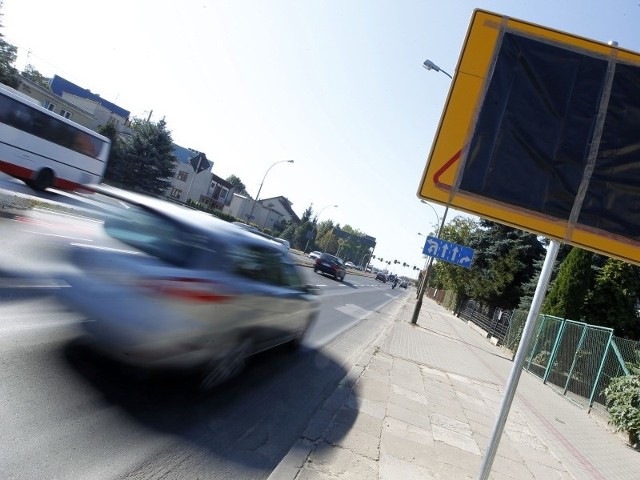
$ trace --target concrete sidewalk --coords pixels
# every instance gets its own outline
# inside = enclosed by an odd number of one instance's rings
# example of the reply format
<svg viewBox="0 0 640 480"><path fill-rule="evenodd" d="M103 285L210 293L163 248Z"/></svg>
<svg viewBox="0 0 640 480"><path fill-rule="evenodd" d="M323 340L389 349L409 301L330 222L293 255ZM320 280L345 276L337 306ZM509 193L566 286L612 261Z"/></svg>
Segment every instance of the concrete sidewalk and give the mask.
<svg viewBox="0 0 640 480"><path fill-rule="evenodd" d="M270 476L270 480L359 479L453 479L476 478L500 404L512 363L506 355L462 321L431 300L425 300L416 327L409 324L416 300L409 294L397 318L389 324L388 329L351 370L334 393L316 414L301 437ZM627 448L624 435L612 433L605 423L589 415L527 372L523 372L493 466L490 479L640 479L640 453Z"/></svg>

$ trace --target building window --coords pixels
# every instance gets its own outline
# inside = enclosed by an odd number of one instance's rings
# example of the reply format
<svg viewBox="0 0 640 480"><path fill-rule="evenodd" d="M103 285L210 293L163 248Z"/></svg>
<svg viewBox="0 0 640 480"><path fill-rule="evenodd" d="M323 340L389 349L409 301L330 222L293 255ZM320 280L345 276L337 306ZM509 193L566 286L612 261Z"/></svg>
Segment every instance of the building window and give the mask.
<svg viewBox="0 0 640 480"><path fill-rule="evenodd" d="M170 193L170 197L175 198L180 198L182 191L178 189L174 188L172 188Z"/></svg>
<svg viewBox="0 0 640 480"><path fill-rule="evenodd" d="M179 171L177 175L177 180L184 181L186 181L188 178L188 173L183 171Z"/></svg>
<svg viewBox="0 0 640 480"><path fill-rule="evenodd" d="M60 115L67 119L71 118L72 114L72 113L61 108Z"/></svg>
<svg viewBox="0 0 640 480"><path fill-rule="evenodd" d="M221 200L225 200L229 190L227 188L223 188L220 190L219 199Z"/></svg>
<svg viewBox="0 0 640 480"><path fill-rule="evenodd" d="M45 101L45 108L46 108L51 111L54 111L56 105L46 100Z"/></svg>

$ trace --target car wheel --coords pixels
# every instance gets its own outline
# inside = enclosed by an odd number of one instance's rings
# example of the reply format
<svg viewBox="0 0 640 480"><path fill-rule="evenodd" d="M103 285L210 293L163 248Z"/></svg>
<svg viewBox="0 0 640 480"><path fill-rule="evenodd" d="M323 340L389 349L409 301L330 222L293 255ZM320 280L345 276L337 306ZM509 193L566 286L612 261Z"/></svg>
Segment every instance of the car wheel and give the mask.
<svg viewBox="0 0 640 480"><path fill-rule="evenodd" d="M211 361L207 367L205 374L200 384L201 390L210 390L228 380L238 375L245 367L249 357L253 352L253 340L248 337L241 340L226 353L223 357Z"/></svg>
<svg viewBox="0 0 640 480"><path fill-rule="evenodd" d="M44 168L39 171L34 179L26 182L29 187L35 190L40 191L44 191L48 188L52 186L54 181L54 175L53 171L49 168Z"/></svg>

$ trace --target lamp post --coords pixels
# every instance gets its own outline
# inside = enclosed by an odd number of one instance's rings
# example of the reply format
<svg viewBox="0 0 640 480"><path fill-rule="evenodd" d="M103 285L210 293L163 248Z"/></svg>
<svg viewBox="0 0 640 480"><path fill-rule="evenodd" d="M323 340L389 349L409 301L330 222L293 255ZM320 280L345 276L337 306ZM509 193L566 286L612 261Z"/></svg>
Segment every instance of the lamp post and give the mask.
<svg viewBox="0 0 640 480"><path fill-rule="evenodd" d="M424 266L425 273L423 276L422 281L419 283L417 291L416 297L417 299L420 294L422 290L422 283L426 279L427 265L429 261L428 259L425 259L425 268ZM430 203L426 201L421 199L420 202L429 206L433 211L436 216L437 221L439 226L441 224L439 214L438 216L437 212L434 207ZM425 236L426 238L426 236L419 232L418 231L418 235Z"/></svg>
<svg viewBox="0 0 640 480"><path fill-rule="evenodd" d="M424 295L428 281L429 274L433 261L434 256L429 256L425 269L425 273L423 277L423 280L418 292L418 297L411 321L412 324L417 324L417 320L421 308ZM453 78L450 74L443 70L433 62L427 59L423 63L423 67L428 70L433 70L437 72L441 72L448 76L451 80ZM447 203L438 231L437 236L440 239L444 226L449 207Z"/></svg>
<svg viewBox="0 0 640 480"><path fill-rule="evenodd" d="M314 225L314 226L312 230L312 235L315 230L315 226L318 220L318 219L325 209L332 207L337 209L338 205L337 205L328 205L324 207L320 210L320 212L315 216ZM306 244L304 249L304 253L306 253L311 238L309 238Z"/></svg>
<svg viewBox="0 0 640 480"><path fill-rule="evenodd" d="M259 189L250 211L248 221L251 221L256 205L256 204L259 199L260 193L267 175L271 169L272 168L277 164L286 162L287 163L294 163L294 160L281 160L272 164L267 170L265 174L259 187Z"/></svg>
<svg viewBox="0 0 640 480"><path fill-rule="evenodd" d="M440 218L437 212L433 206L428 202L424 200L421 199L420 202L429 206L433 211L436 217L438 224L440 224Z"/></svg>

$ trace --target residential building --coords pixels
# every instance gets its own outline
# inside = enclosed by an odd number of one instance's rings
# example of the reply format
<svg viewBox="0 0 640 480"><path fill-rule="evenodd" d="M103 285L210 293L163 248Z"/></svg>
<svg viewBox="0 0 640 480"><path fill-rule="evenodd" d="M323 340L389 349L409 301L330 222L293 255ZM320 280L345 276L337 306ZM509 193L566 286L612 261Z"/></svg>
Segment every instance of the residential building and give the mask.
<svg viewBox="0 0 640 480"><path fill-rule="evenodd" d="M262 199L255 203L254 208L254 200L247 196L235 193L229 206L222 210L232 215L242 221L254 224L261 228L278 229L277 226L283 221L290 221L297 224L300 223L300 219L296 213L292 209L292 203L286 197L282 196ZM254 213L251 214L252 208Z"/></svg>
<svg viewBox="0 0 640 480"><path fill-rule="evenodd" d="M101 126L110 122L115 125L119 132L125 132L129 121L130 112L114 103L102 98L101 96L79 86L55 74L50 81L49 86L52 92L56 95L90 114L93 120L93 124L87 127L96 130Z"/></svg>
<svg viewBox="0 0 640 480"><path fill-rule="evenodd" d="M207 207L216 209L222 211L226 207L230 205L235 192L235 186L213 173L212 176L209 190L207 194L200 197L200 202Z"/></svg>
<svg viewBox="0 0 640 480"><path fill-rule="evenodd" d="M121 135L128 135L132 132L128 127L130 112L123 108L61 77L55 75L49 81L48 88L22 77L18 91L30 97L46 108L60 115L95 131L100 127L110 122L114 124Z"/></svg>
<svg viewBox="0 0 640 480"><path fill-rule="evenodd" d="M209 161L204 153L174 144L174 149L173 153L177 161L173 179L164 196L186 204L189 200L199 202L203 196L208 196L211 187L213 162Z"/></svg>

